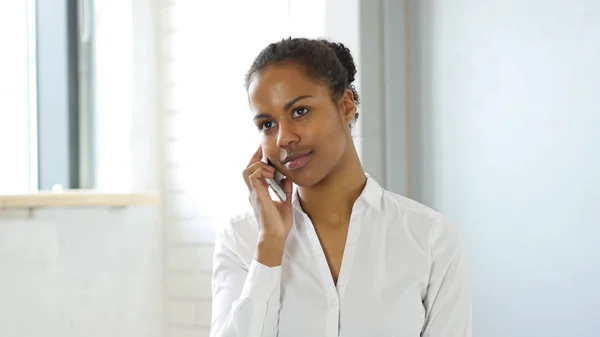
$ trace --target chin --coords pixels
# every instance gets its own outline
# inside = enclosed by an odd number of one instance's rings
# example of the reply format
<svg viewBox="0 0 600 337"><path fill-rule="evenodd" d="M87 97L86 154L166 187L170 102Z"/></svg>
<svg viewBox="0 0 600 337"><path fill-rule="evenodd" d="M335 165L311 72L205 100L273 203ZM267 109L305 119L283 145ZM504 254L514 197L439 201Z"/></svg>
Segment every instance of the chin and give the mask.
<svg viewBox="0 0 600 337"><path fill-rule="evenodd" d="M296 171L294 171L289 173L288 177L292 180L294 184L300 187L310 187L316 185L323 180L326 174L320 174L312 170L308 166Z"/></svg>

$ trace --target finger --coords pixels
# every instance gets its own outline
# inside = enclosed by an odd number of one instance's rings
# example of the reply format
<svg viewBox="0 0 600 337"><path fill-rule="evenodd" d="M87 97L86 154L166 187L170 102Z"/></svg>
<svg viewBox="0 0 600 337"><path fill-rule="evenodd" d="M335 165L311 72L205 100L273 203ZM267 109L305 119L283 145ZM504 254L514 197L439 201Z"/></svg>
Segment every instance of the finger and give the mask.
<svg viewBox="0 0 600 337"><path fill-rule="evenodd" d="M293 191L293 184L290 178L285 178L282 180L282 184L284 188L286 195L286 202L291 203Z"/></svg>
<svg viewBox="0 0 600 337"><path fill-rule="evenodd" d="M247 166L249 166L254 163L262 161L263 153L262 149L262 145L259 145L258 149L257 150L253 155L250 161Z"/></svg>
<svg viewBox="0 0 600 337"><path fill-rule="evenodd" d="M262 168L263 169L274 174L275 170L274 168L262 162L255 162L244 170L243 173L243 177L246 184L249 189L251 189L251 186L249 177L257 170Z"/></svg>
<svg viewBox="0 0 600 337"><path fill-rule="evenodd" d="M262 168L258 168L255 172L251 174L249 178L251 189L259 198L265 195L269 196L268 191L268 185L265 179L274 177L273 173L265 170Z"/></svg>
<svg viewBox="0 0 600 337"><path fill-rule="evenodd" d="M259 170L250 176L250 182L251 186L250 195L251 201L253 205L258 206L265 203L272 202L272 199L269 193L268 183L266 182L266 178L270 176L270 174L262 170Z"/></svg>

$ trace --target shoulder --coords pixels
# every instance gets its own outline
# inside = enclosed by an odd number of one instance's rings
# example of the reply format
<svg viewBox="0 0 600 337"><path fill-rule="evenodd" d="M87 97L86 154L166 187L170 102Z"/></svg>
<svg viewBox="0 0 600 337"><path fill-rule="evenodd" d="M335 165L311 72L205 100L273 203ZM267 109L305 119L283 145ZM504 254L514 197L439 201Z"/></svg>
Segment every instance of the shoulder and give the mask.
<svg viewBox="0 0 600 337"><path fill-rule="evenodd" d="M390 191L383 189L381 205L381 209L382 215L400 224L416 239L421 243L423 248L427 248L430 252L440 245L451 245L456 246L461 244L459 228L443 214L432 208L414 200Z"/></svg>
<svg viewBox="0 0 600 337"><path fill-rule="evenodd" d="M217 238L228 242L238 244L241 242L246 241L255 237L258 235L258 223L252 211L245 212L239 213L228 218L228 219L223 225Z"/></svg>
<svg viewBox="0 0 600 337"><path fill-rule="evenodd" d="M401 213L409 213L420 216L429 217L434 217L439 215L440 213L433 209L421 203L407 197L401 195L382 188L383 191L382 196L382 206L387 207L391 206Z"/></svg>
<svg viewBox="0 0 600 337"><path fill-rule="evenodd" d="M229 251L233 253L249 265L253 257L256 243L258 236L258 223L254 215L250 210L246 212L242 212L229 217L219 230L216 239L216 245L215 249L218 251Z"/></svg>

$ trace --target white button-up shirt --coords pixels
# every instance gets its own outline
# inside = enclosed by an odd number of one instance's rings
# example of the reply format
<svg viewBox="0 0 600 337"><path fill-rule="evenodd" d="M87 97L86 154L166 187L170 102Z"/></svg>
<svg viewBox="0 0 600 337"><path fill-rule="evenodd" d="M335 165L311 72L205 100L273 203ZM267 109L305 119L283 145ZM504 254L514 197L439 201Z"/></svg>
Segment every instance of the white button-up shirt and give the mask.
<svg viewBox="0 0 600 337"><path fill-rule="evenodd" d="M344 337L388 336L403 337L471 337L471 304L467 257L458 229L442 215L416 202L383 189L369 176L366 186L353 208L337 286L333 281L327 261L312 223L301 207L296 193L293 200L294 224L286 242L282 265L270 268L253 260L259 230L257 221L251 213L236 217L221 233L217 239L212 283L213 297L211 336Z"/></svg>

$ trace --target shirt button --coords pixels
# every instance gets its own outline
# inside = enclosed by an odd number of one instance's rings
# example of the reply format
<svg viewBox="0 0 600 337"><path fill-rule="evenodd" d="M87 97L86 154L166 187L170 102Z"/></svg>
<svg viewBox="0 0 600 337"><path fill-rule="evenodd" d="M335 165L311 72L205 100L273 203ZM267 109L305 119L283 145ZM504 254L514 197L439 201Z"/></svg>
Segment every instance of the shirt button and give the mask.
<svg viewBox="0 0 600 337"><path fill-rule="evenodd" d="M272 283L270 282L265 282L265 286L270 287L271 287Z"/></svg>
<svg viewBox="0 0 600 337"><path fill-rule="evenodd" d="M330 306L337 306L338 302L335 300L331 300L330 302Z"/></svg>

